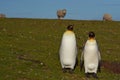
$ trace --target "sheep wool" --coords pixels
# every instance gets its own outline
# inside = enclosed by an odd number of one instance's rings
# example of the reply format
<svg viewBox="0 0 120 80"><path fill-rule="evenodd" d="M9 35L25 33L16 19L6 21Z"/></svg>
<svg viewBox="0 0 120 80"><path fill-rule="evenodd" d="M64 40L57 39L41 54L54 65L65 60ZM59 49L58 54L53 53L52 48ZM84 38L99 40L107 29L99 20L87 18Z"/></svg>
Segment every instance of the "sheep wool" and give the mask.
<svg viewBox="0 0 120 80"><path fill-rule="evenodd" d="M105 15L104 13L103 20L104 21L112 21L112 16L111 15L106 13Z"/></svg>
<svg viewBox="0 0 120 80"><path fill-rule="evenodd" d="M63 19L65 17L67 10L65 9L61 10L59 10L57 11L57 15L58 19Z"/></svg>

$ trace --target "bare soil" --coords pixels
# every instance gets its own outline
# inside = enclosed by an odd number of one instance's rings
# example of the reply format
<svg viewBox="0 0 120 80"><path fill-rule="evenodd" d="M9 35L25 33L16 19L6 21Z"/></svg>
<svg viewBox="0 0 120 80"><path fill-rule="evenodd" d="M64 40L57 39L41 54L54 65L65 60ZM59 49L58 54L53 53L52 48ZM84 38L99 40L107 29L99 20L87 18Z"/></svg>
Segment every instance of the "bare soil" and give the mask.
<svg viewBox="0 0 120 80"><path fill-rule="evenodd" d="M115 73L116 74L120 74L120 62L114 62L102 61L102 67L105 68L105 69L110 71L111 72Z"/></svg>

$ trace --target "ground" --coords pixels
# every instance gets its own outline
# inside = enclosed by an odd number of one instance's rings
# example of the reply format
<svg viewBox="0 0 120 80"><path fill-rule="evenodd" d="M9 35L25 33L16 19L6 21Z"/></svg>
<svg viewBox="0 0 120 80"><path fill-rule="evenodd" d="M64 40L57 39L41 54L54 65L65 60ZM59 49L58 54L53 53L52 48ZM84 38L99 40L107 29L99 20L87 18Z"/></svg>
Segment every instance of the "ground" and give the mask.
<svg viewBox="0 0 120 80"><path fill-rule="evenodd" d="M96 35L96 38L98 42L101 53L102 60L102 64L101 73L98 73L98 77L102 80L119 80L120 78L120 68L119 70L120 64L120 57L119 59L120 53L120 40L120 22L118 21L112 21L108 22L102 21L91 21L75 20L70 20L40 19L29 19L9 18L3 18L5 19L0 19L0 76L0 80L85 80L84 70L80 71L80 59L83 45L88 38L88 35L87 37L89 31L94 31ZM78 52L78 65L75 69L73 74L65 73L63 73L61 67L58 54L59 54L60 40L61 42L62 35L66 29L66 27L70 24L74 24L74 31L76 35L77 40ZM90 80L94 80L92 77Z"/></svg>

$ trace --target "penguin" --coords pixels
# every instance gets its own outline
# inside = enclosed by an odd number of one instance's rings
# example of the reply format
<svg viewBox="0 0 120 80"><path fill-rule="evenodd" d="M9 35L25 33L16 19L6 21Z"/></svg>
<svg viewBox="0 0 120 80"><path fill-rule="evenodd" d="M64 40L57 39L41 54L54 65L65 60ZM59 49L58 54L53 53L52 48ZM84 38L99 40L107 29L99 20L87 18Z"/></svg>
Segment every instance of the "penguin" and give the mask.
<svg viewBox="0 0 120 80"><path fill-rule="evenodd" d="M95 33L93 32L89 32L89 37L84 46L81 56L81 64L80 62L81 70L84 64L85 73L87 78L91 77L90 76L91 74L94 78L98 78L97 73L98 70L100 73L101 60L101 56L98 46L97 42L95 38Z"/></svg>
<svg viewBox="0 0 120 80"><path fill-rule="evenodd" d="M64 72L70 71L68 72L73 73L76 63L77 57L77 53L76 38L75 33L73 31L73 25L69 25L67 28L67 29L64 33L62 37L60 48L59 53L60 61L63 71Z"/></svg>

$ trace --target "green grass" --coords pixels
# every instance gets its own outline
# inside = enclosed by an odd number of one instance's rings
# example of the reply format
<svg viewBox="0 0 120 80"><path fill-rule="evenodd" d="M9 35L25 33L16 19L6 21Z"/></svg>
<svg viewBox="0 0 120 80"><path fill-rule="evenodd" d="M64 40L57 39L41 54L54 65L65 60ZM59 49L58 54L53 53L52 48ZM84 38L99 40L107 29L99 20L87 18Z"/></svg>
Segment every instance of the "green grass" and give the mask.
<svg viewBox="0 0 120 80"><path fill-rule="evenodd" d="M3 19L0 19L0 80L85 80L84 70L82 73L79 69L79 66L77 66L74 72L74 74L64 73L62 72L60 63L58 55L59 48L62 35L66 28L69 24L74 24L74 31L76 35L77 39L78 51L78 59L80 62L81 49L80 49L84 43L87 39L87 33L90 31L94 31L96 34L96 38L99 44L99 45L101 52L102 60L110 62L120 62L120 57L119 59L120 53L120 22L118 21L109 22L97 21L91 21L71 20L60 20L40 19L14 19L7 18ZM102 72L97 74L100 78L100 80L119 80L120 78L120 74L116 74L102 67ZM91 79L89 80L93 80L95 79Z"/></svg>

